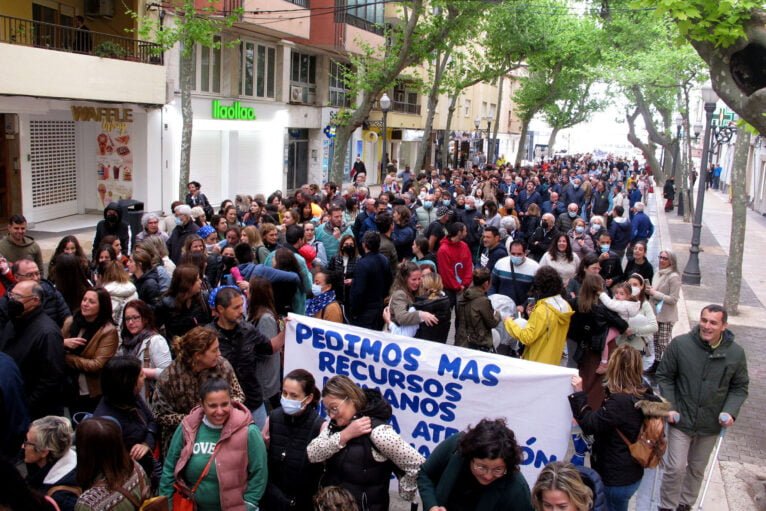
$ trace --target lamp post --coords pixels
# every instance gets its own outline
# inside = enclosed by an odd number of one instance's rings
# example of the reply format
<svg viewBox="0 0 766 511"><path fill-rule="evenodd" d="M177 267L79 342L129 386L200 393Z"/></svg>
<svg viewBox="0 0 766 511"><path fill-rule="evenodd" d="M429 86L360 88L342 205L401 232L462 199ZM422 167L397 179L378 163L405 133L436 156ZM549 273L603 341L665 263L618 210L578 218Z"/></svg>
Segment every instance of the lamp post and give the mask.
<svg viewBox="0 0 766 511"><path fill-rule="evenodd" d="M494 119L493 115L491 112L487 117L488 128L487 129L488 140L487 149L488 147L487 156L487 164L492 164L494 161L494 141L492 137L491 130L492 123Z"/></svg>
<svg viewBox="0 0 766 511"><path fill-rule="evenodd" d="M689 258L682 275L682 283L692 285L699 285L701 281L701 275L699 263L699 256L703 213L705 190L705 179L711 141L711 128L712 120L718 98L709 81L701 87L701 94L706 115L702 154L700 168L697 200L694 214L692 235Z"/></svg>
<svg viewBox="0 0 766 511"><path fill-rule="evenodd" d="M679 163L680 155L681 138L683 122L683 118L680 114L675 117L675 122L677 130L676 135L677 135L673 166L674 172L674 181L678 192L677 211L678 216L684 216L684 200L683 171L682 167Z"/></svg>
<svg viewBox="0 0 766 511"><path fill-rule="evenodd" d="M385 91L379 101L380 108L383 114L382 135L382 162L380 182L382 185L383 181L383 177L387 170L388 159L387 148L387 115L391 107L391 101L387 94Z"/></svg>
<svg viewBox="0 0 766 511"><path fill-rule="evenodd" d="M481 138L480 124L481 120L478 116L474 120L475 131L474 136L474 156L478 153L479 147L479 140L477 140ZM478 137L477 135L478 132Z"/></svg>

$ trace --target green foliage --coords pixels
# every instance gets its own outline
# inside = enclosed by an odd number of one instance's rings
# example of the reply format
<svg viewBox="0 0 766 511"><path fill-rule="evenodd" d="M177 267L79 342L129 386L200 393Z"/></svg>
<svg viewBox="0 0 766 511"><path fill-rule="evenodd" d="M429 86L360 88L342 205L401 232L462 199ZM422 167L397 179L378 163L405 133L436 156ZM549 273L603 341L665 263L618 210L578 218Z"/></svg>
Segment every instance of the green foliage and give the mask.
<svg viewBox="0 0 766 511"><path fill-rule="evenodd" d="M182 6L174 8L177 17L175 25L163 25L157 20L140 15L132 11L127 11L130 16L139 21L138 33L142 39L152 41L159 45L159 51L165 51L174 47L177 43L181 43L181 52L184 57L189 57L195 44L217 49L223 45L228 47L239 44L238 40L222 43L219 37L226 28L230 28L239 21L244 12L242 8L235 9L230 13L222 15L216 9L212 0L207 0L208 6L201 8L196 8L194 0L183 0Z"/></svg>
<svg viewBox="0 0 766 511"><path fill-rule="evenodd" d="M655 9L656 16L661 17L667 16L675 22L678 28L680 35L691 40L710 42L719 47L729 47L745 36L745 23L750 20L755 9L763 8L763 2L754 0L636 0L633 5L640 7L649 7Z"/></svg>
<svg viewBox="0 0 766 511"><path fill-rule="evenodd" d="M127 53L123 47L116 43L112 41L106 40L97 45L94 49L93 52L96 56L110 58L124 58Z"/></svg>

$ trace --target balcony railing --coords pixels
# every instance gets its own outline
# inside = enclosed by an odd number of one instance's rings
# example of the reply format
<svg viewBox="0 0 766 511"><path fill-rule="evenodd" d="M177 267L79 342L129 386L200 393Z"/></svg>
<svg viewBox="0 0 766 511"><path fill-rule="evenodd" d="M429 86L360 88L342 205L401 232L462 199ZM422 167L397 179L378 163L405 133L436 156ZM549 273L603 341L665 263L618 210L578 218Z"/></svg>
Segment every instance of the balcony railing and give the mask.
<svg viewBox="0 0 766 511"><path fill-rule="evenodd" d="M89 31L84 31L77 28L0 15L0 42L67 52L85 54L108 58L127 60L159 65L163 65L163 55L158 44L113 35Z"/></svg>
<svg viewBox="0 0 766 511"><path fill-rule="evenodd" d="M412 114L421 115L421 105L396 101L392 101L391 111Z"/></svg>

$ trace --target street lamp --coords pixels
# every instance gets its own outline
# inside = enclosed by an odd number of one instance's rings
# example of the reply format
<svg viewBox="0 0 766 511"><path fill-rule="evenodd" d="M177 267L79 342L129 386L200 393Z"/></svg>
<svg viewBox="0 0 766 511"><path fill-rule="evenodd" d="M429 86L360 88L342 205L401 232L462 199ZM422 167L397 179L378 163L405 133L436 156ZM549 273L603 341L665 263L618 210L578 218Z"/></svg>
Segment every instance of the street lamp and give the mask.
<svg viewBox="0 0 766 511"><path fill-rule="evenodd" d="M491 112L487 117L488 126L487 131L488 141L487 148L488 146L487 157L487 163L490 164L494 162L494 141L491 134L491 126L494 119L493 115Z"/></svg>
<svg viewBox="0 0 766 511"><path fill-rule="evenodd" d="M697 200L693 222L693 227L689 258L682 275L682 283L692 285L699 285L701 281L701 275L699 263L699 258L704 200L705 193L706 171L708 163L711 134L711 129L713 114L716 108L718 97L709 80L700 88L706 116L703 146L698 183L698 189Z"/></svg>
<svg viewBox="0 0 766 511"><path fill-rule="evenodd" d="M677 130L676 135L677 135L676 142L674 161L673 165L674 169L674 181L676 186L676 190L678 190L677 211L678 216L684 216L684 204L683 171L682 167L678 163L680 156L681 137L683 122L683 118L680 114L675 117L675 122Z"/></svg>
<svg viewBox="0 0 766 511"><path fill-rule="evenodd" d="M474 155L478 154L479 146L479 139L481 139L481 135L480 126L481 118L477 116L474 120L475 131L474 136Z"/></svg>
<svg viewBox="0 0 766 511"><path fill-rule="evenodd" d="M387 115L391 107L391 101L387 94L385 91L379 101L380 108L383 114L382 135L382 163L380 183L383 184L383 177L387 170L388 159L387 148Z"/></svg>

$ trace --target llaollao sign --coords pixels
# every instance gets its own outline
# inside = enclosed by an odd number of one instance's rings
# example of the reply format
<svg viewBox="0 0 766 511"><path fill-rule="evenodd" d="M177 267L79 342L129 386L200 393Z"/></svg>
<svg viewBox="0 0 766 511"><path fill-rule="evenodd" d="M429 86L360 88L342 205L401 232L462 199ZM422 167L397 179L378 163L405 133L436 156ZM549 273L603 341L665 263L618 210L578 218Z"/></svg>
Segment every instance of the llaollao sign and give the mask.
<svg viewBox="0 0 766 511"><path fill-rule="evenodd" d="M254 108L242 106L238 100L229 105L222 105L219 100L214 100L212 103L212 119L231 120L255 120L256 118Z"/></svg>

